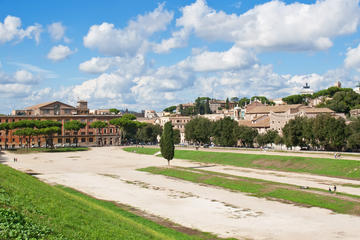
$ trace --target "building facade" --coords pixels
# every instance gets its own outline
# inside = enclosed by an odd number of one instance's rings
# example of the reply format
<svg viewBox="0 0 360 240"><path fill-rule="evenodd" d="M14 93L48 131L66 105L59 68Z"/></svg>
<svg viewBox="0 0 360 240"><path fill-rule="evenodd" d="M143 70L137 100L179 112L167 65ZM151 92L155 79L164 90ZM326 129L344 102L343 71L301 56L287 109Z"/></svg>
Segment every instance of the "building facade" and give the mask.
<svg viewBox="0 0 360 240"><path fill-rule="evenodd" d="M0 123L10 123L22 120L50 120L63 123L62 124L61 134L56 134L53 139L54 145L61 146L75 144L77 139L80 146L94 146L98 145L101 137L103 145L118 145L119 135L118 129L114 126L110 125L98 132L98 129L91 128L90 124L95 121L103 121L108 122L112 119L120 117L120 115L107 114L96 115L98 114L89 114L89 110L85 101L79 101L77 107L76 107L57 101L52 102L40 104L26 108L23 110L14 110L12 115L4 116L0 116ZM23 137L14 135L15 129L11 130L0 130L0 144L1 148L15 148L24 146L26 141ZM64 125L67 122L73 120L77 120L86 124L85 128L81 129L76 137L72 132L65 130ZM33 136L30 140L31 146L45 146L47 140L42 136Z"/></svg>

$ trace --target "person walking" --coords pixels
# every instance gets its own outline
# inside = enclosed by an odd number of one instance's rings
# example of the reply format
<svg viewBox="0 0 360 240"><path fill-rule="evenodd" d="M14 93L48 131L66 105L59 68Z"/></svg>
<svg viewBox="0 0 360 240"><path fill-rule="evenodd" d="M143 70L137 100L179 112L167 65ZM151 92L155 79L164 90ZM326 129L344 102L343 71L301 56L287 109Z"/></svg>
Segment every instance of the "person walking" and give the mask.
<svg viewBox="0 0 360 240"><path fill-rule="evenodd" d="M334 187L334 192L336 192L337 188L335 184Z"/></svg>
<svg viewBox="0 0 360 240"><path fill-rule="evenodd" d="M328 191L331 192L332 192L331 187L330 185Z"/></svg>

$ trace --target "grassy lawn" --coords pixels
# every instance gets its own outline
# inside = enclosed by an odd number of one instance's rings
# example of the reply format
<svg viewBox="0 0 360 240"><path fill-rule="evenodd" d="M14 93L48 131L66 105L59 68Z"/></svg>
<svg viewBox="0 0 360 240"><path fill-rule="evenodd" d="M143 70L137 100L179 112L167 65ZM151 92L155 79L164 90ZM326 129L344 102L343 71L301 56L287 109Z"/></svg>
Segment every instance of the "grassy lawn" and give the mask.
<svg viewBox="0 0 360 240"><path fill-rule="evenodd" d="M303 190L296 186L257 179L234 176L230 175L190 168L186 168L174 167L170 168L154 167L148 167L150 168L138 169L141 171L150 172L150 173L163 175L198 183L206 184L236 191L244 192L257 197L263 197L281 201L284 201L305 206L311 206L329 209L335 212L356 215L360 216L360 198L342 195L331 194L319 189Z"/></svg>
<svg viewBox="0 0 360 240"><path fill-rule="evenodd" d="M31 176L12 169L0 164L0 239L45 239L49 240L56 239L60 240L69 239L106 239L162 239L166 240L171 239L187 240L208 239L217 239L213 235L198 232L194 235L189 235L161 225L129 212L110 202L95 199L71 189L60 186L51 186L44 183Z"/></svg>
<svg viewBox="0 0 360 240"><path fill-rule="evenodd" d="M161 150L158 148L150 148L134 147L126 147L128 148L124 148L122 149L128 152L132 152L136 153L149 155L153 155Z"/></svg>
<svg viewBox="0 0 360 240"><path fill-rule="evenodd" d="M273 155L251 154L220 152L211 152L188 150L175 150L175 154L174 158L199 162L221 164L242 167L263 169L284 171L306 173L335 177L339 177L360 180L360 161L325 158L299 157L295 156L281 156ZM158 149L145 148L147 150L142 150L138 148L124 148L125 151L134 152L144 154L151 154L151 150L155 152L160 150Z"/></svg>
<svg viewBox="0 0 360 240"><path fill-rule="evenodd" d="M55 149L47 148L28 148L10 149L6 150L17 154L22 154L38 152L69 152L82 151L86 151L90 149L87 147L63 147L61 148L53 148Z"/></svg>

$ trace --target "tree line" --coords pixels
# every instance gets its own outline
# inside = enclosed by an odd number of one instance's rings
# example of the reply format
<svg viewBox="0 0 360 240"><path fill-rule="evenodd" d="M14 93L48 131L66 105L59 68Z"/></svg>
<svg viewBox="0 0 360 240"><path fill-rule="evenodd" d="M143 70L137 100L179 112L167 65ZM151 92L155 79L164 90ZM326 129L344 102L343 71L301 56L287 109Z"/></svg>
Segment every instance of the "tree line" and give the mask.
<svg viewBox="0 0 360 240"><path fill-rule="evenodd" d="M257 130L247 126L239 126L237 122L229 117L213 122L208 119L201 117L197 117L193 119L185 125L185 139L190 142L199 145L208 144L213 143L220 146L235 147L235 146L252 147L256 145L262 147L271 144L284 145L289 148L298 146L303 148L317 150L356 151L360 151L360 117L355 119L348 126L343 118L336 118L326 114L321 114L314 118L298 117L289 121L282 130L282 137L276 130L269 130L265 133L259 134Z"/></svg>

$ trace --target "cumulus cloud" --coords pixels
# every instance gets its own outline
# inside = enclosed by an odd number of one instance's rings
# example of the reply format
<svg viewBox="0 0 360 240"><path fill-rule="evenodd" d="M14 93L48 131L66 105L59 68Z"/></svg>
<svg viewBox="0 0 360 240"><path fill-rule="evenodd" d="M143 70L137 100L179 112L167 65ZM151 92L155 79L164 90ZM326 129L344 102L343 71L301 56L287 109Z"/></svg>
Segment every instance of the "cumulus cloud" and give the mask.
<svg viewBox="0 0 360 240"><path fill-rule="evenodd" d="M83 40L84 46L92 49L96 49L103 54L115 56L132 56L137 54L146 52L149 44L147 39L156 32L165 30L167 26L173 18L173 13L163 9L164 4L160 4L155 10L144 15L138 15L136 19L129 21L128 26L122 29L117 29L113 24L105 22L99 25L92 25Z"/></svg>
<svg viewBox="0 0 360 240"><path fill-rule="evenodd" d="M205 51L193 56L189 57L185 60L179 63L179 65L185 68L189 68L197 72L220 71L224 70L237 69L249 67L256 63L257 59L254 53L243 49L236 46L234 46L227 51L221 52L215 52Z"/></svg>
<svg viewBox="0 0 360 240"><path fill-rule="evenodd" d="M222 11L217 11L209 7L205 0L198 0L194 3L181 9L182 15L177 21L177 26L182 27L184 32L188 32L193 31L199 37L211 41L223 41L236 43L239 47L254 48L261 50L270 50L303 51L322 50L330 48L333 44L331 39L337 36L356 32L360 17L359 0L320 0L313 4L294 3L286 4L283 2L274 0L261 5L258 5L241 15L232 14L228 14ZM177 47L182 44L167 44L165 43L180 42L179 37L175 36L163 42L156 48L158 52L168 50L172 47Z"/></svg>
<svg viewBox="0 0 360 240"><path fill-rule="evenodd" d="M40 35L42 31L42 27L40 24L36 24L29 26L25 29L21 28L21 20L20 18L8 15L4 20L4 23L0 22L0 44L3 43L9 42L13 40L17 42L21 42L24 38L28 38L30 39L34 38L37 43L39 43L40 39Z"/></svg>
<svg viewBox="0 0 360 240"><path fill-rule="evenodd" d="M355 48L350 48L347 50L346 57L344 61L345 67L350 68L356 69L356 70L360 72L360 44Z"/></svg>
<svg viewBox="0 0 360 240"><path fill-rule="evenodd" d="M65 36L66 27L60 22L55 22L49 25L48 26L48 31L51 37L54 41L59 41L63 39L67 44L70 40Z"/></svg>
<svg viewBox="0 0 360 240"><path fill-rule="evenodd" d="M94 57L87 61L80 64L79 69L84 72L94 74L103 73L107 71L114 70L118 72L122 72L126 75L138 73L142 71L145 63L145 59L143 55L138 55L134 57Z"/></svg>
<svg viewBox="0 0 360 240"><path fill-rule="evenodd" d="M76 50L74 51L70 50L70 48L66 46L62 45L57 45L59 46L54 46L50 51L47 56L47 58L54 61L58 61L63 60L69 56L76 52Z"/></svg>

